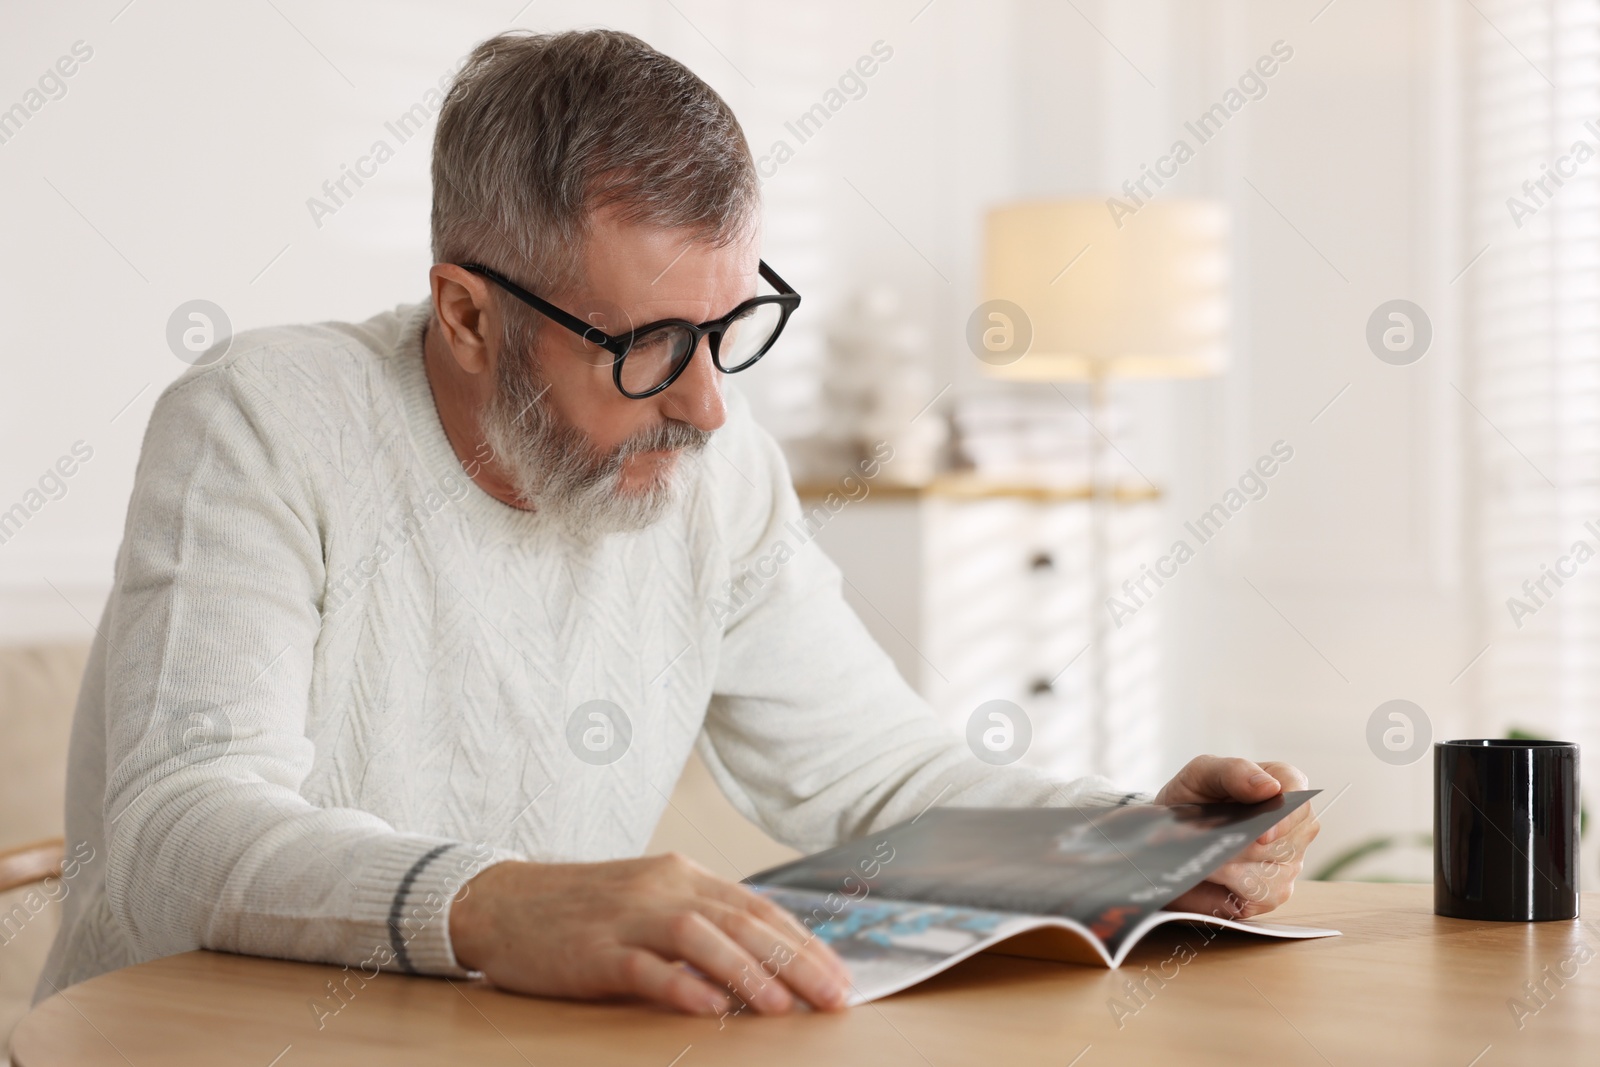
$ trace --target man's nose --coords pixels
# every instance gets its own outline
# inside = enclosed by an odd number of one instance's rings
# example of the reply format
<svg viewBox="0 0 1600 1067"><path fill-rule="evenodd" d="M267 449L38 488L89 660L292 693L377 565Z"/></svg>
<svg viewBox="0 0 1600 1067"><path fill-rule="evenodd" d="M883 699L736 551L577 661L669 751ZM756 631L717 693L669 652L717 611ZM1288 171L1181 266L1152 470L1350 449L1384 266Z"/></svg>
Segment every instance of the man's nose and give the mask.
<svg viewBox="0 0 1600 1067"><path fill-rule="evenodd" d="M709 338L703 338L680 377L661 394L663 415L689 423L702 431L710 432L720 428L726 420L726 410L721 391L721 372L716 369L709 350Z"/></svg>

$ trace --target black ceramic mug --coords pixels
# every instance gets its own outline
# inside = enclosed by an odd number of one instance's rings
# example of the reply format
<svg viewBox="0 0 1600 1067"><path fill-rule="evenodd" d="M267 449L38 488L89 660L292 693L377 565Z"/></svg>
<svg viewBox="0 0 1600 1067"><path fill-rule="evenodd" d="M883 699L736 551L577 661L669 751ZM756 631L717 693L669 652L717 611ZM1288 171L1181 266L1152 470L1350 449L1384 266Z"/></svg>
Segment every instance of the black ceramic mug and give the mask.
<svg viewBox="0 0 1600 1067"><path fill-rule="evenodd" d="M1434 838L1435 913L1442 916L1492 921L1538 921L1576 918L1579 906L1579 842L1578 745L1565 742L1530 740L1456 740L1435 744Z"/></svg>

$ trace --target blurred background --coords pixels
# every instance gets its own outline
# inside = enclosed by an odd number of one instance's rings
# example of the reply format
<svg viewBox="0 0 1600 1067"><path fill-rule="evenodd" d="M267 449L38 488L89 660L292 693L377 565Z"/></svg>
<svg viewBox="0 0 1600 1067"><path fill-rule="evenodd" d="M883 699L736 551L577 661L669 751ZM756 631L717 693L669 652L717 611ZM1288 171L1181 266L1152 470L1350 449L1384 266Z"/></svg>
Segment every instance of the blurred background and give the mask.
<svg viewBox="0 0 1600 1067"><path fill-rule="evenodd" d="M1600 0L915 0L353 3L109 0L8 11L0 47L0 181L7 205L0 282L6 329L0 423L0 715L7 715L4 843L60 824L59 758L84 647L105 600L147 413L185 363L171 328L197 299L221 311L216 329L367 316L427 295L430 142L441 88L477 41L509 28L616 27L634 32L699 72L740 115L764 180L766 258L806 300L778 350L736 383L790 453L798 486L859 614L952 729L997 738L1024 762L1152 789L1199 751L1292 761L1327 792L1311 870L1343 877L1430 878L1430 739L1528 734L1594 743L1600 682L1600 467L1600 226ZM660 840L748 874L713 799L675 805ZM873 452L893 455L866 478L858 463Z"/></svg>

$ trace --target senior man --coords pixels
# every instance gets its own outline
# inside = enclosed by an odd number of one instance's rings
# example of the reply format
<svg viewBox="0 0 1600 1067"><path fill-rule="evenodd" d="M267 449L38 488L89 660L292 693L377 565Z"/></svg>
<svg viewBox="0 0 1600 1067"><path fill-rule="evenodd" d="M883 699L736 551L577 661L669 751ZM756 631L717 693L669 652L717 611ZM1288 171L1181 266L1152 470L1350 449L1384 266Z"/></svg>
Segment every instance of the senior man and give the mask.
<svg viewBox="0 0 1600 1067"><path fill-rule="evenodd" d="M444 102L434 144L431 299L365 321L249 331L163 392L145 438L114 581L76 712L68 782L67 836L100 857L81 864L36 997L116 967L199 947L436 975L483 975L511 991L581 997L636 995L692 1013L725 1012L741 990L759 1012L844 1005L849 975L832 952L778 907L675 856L640 858L693 745L735 807L779 839L809 851L912 817L928 805L1102 805L1149 799L1095 777L1062 782L1036 770L983 764L937 722L842 600L838 570L811 544L754 583L738 580L800 514L781 452L723 380L770 352L800 298L760 256L759 187L744 135L726 103L684 67L625 33L498 36L476 48ZM1317 823L1304 812L1261 839L1181 903L1237 915L1268 910L1287 897ZM1290 766L1200 756L1152 799L1262 801L1306 781ZM774 957L791 961L753 992L740 980Z"/></svg>

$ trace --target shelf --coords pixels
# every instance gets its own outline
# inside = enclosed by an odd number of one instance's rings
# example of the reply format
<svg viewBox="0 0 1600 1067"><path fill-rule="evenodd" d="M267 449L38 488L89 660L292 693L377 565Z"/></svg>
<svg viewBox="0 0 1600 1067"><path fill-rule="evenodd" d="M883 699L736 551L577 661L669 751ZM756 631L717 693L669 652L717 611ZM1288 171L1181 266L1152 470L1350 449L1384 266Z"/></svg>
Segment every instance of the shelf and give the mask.
<svg viewBox="0 0 1600 1067"><path fill-rule="evenodd" d="M1087 502L1094 493L1087 483L1068 484L990 479L967 472L957 472L938 476L930 482L920 485L906 485L877 480L871 481L869 496L890 499L921 499L929 497L962 500L1001 499L1018 499L1042 503ZM1115 503L1124 504L1154 501L1162 498L1162 491L1154 486L1134 484L1114 486L1108 495ZM802 482L795 485L797 495L804 499L822 499L832 492L848 496L847 488L838 483Z"/></svg>

